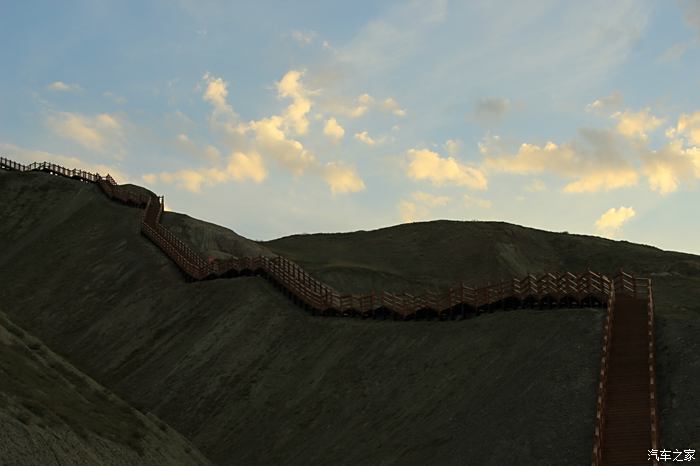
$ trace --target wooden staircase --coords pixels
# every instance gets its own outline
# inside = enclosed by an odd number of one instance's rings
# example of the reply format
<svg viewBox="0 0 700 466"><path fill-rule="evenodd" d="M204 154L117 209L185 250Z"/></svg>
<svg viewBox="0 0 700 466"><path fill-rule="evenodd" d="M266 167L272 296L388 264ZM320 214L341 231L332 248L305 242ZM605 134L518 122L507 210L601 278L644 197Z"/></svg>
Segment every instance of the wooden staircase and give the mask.
<svg viewBox="0 0 700 466"><path fill-rule="evenodd" d="M598 421L593 456L593 465L624 465L659 464L649 454L649 450L659 450L658 413L656 399L656 384L653 321L653 299L650 279L636 278L621 271L614 278L612 306L609 310L610 331L604 345L599 392Z"/></svg>
<svg viewBox="0 0 700 466"><path fill-rule="evenodd" d="M0 157L0 169L19 171L41 171L82 181L96 183L110 199L145 209L140 230L173 260L189 280L199 280L256 274L270 281L299 305L321 315L348 315L373 318L390 316L396 319L421 318L452 318L491 309L542 307L592 307L607 304L607 316L604 328L592 466L658 464L658 461L649 461L648 450L659 449L659 426L656 396L654 313L651 280L632 276L620 270L612 279L591 271L581 274L564 273L533 276L472 288L461 283L441 293L429 293L419 296L382 291L359 295L342 295L328 285L312 277L298 265L282 257L235 257L223 260L207 261L159 223L164 207L163 197L139 193L117 184L111 177L66 168L45 162L25 165Z"/></svg>

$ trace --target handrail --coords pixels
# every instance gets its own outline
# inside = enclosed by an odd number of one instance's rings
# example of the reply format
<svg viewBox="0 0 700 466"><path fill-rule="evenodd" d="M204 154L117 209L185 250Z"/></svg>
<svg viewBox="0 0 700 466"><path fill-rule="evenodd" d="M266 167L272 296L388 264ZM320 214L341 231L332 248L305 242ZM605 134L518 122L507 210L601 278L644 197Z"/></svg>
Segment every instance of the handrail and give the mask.
<svg viewBox="0 0 700 466"><path fill-rule="evenodd" d="M441 316L457 308L467 306L476 310L511 298L519 300L534 299L562 300L568 297L580 301L588 297L602 302L611 295L613 289L637 292L637 283L632 276L622 271L612 279L589 270L581 275L567 272L557 274L547 273L537 277L529 273L522 279L515 278L474 288L459 284L441 293L427 293L421 296L399 295L383 292L377 294L343 295L328 285L314 278L298 265L281 256L271 260L263 257L252 257L206 260L161 224L160 219L164 206L164 197L151 194L147 196L117 184L111 175L102 176L96 174L85 179L94 179L108 197L130 205L144 207L141 230L173 260L190 279L198 280L248 272L261 274L278 283L303 304L313 310L323 312L332 310L342 313L358 313L362 315L381 309L386 309L405 318L414 315L421 309L431 310ZM65 176L76 172L47 162L24 165L0 157L0 167L23 171L32 170L44 170Z"/></svg>
<svg viewBox="0 0 700 466"><path fill-rule="evenodd" d="M611 349L614 342L614 313L616 294L625 295L636 299L647 300L648 377L649 383L649 396L650 442L650 449L659 450L660 440L659 415L658 409L655 364L654 324L654 313L652 284L651 279L635 277L621 270L612 279L613 286L610 294L603 341L600 376L596 409L596 424L594 434L594 440L592 466L599 466L603 464L603 450L605 443L605 426L608 386L608 378ZM659 465L658 461L653 460L652 465Z"/></svg>
<svg viewBox="0 0 700 466"><path fill-rule="evenodd" d="M557 274L547 273L538 278L529 273L522 279L515 278L475 288L459 283L441 293L429 292L419 296L381 291L362 294L341 294L330 286L311 276L300 266L281 256L271 257L264 256L206 260L160 223L164 207L164 198L153 194L145 195L119 185L111 175L102 176L81 170L72 170L47 162L24 165L0 156L0 169L19 171L37 170L96 183L109 198L131 205L144 208L140 231L169 256L189 279L196 280L249 273L259 274L281 287L300 305L323 314L374 316L381 312L389 311L395 318L408 318L423 310L432 311L439 316L454 315L457 310L464 316L467 307L477 312L499 302L505 307L505 300L514 300L523 304L528 300L548 301L573 299L583 304L587 300L607 301L607 311L603 335L600 376L596 406L596 423L594 435L593 466L602 462L602 450L605 443L605 422L610 351L613 344L614 308L617 294L648 300L648 356L650 397L651 447L659 449L659 419L656 392L653 295L650 279L634 277L621 269L612 278L590 271L580 274L565 272Z"/></svg>
<svg viewBox="0 0 700 466"><path fill-rule="evenodd" d="M604 445L605 433L605 424L608 378L610 355L613 342L613 327L615 296L615 291L613 288L608 299L606 318L604 327L601 357L601 367L599 377L596 406L596 423L594 433L593 460L591 465L596 466L602 465L602 454Z"/></svg>

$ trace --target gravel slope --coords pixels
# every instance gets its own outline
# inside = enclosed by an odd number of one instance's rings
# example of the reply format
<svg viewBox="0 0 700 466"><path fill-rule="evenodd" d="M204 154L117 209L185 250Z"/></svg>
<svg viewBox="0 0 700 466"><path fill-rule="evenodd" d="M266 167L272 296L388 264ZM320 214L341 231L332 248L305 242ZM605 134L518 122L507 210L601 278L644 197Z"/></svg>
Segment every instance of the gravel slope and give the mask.
<svg viewBox="0 0 700 466"><path fill-rule="evenodd" d="M426 464L462 464L477 456L480 464L581 464L590 461L602 318L601 310L571 310L495 312L461 322L398 322L310 317L261 279L254 277L186 284L171 262L137 232L141 211L108 201L96 187L38 173L0 175L0 241L0 284L0 297L12 319L35 334L85 372L135 406L151 410L195 443L209 459L219 464ZM255 245L210 224L174 214L166 216L187 240L205 250L237 255L239 249L260 247L289 255L332 283L344 291L365 291L378 284L397 290L409 285L431 288L456 279L478 284L488 277L509 276L524 266L537 273L538 260L557 254L540 231L525 229L533 242L527 249L516 237L506 242L490 233L495 244L436 221L432 232L421 224L397 227L436 246L451 228L458 231L437 250L423 250L393 229L350 234L334 247L310 234L294 244L277 242ZM649 271L668 274L655 281L658 306L660 384L664 442L675 448L690 448L700 429L693 421L700 413L690 380L697 379L697 296L684 290L673 302L668 299L670 287L698 284L693 257L665 256ZM604 263L620 263L619 245L613 243L588 257L594 269L607 270ZM578 247L562 235L553 235L574 255ZM501 250L505 261L494 261L492 251ZM397 251L412 258L402 264Z"/></svg>
<svg viewBox="0 0 700 466"><path fill-rule="evenodd" d="M199 465L211 464L187 440L153 415L146 416L131 407L111 392L77 370L50 350L41 342L8 320L4 314L0 313L0 419L0 464L17 466L30 465L158 465L168 464Z"/></svg>

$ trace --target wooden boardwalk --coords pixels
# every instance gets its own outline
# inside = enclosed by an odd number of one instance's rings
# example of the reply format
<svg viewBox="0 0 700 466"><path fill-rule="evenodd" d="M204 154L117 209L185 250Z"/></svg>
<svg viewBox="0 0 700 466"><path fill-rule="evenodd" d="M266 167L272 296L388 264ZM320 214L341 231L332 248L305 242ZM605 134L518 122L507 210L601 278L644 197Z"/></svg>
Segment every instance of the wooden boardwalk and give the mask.
<svg viewBox="0 0 700 466"><path fill-rule="evenodd" d="M46 162L25 165L0 157L0 169L19 171L41 171L86 182L97 183L109 199L144 209L140 231L171 258L188 280L202 280L255 274L267 279L297 304L317 315L400 319L431 318L452 319L485 310L515 308L550 307L583 307L606 306L607 315L604 329L592 460L593 465L624 465L659 464L648 460L647 450L659 448L659 432L655 368L654 313L651 280L632 276L620 270L612 279L590 271L580 274L567 272L536 277L531 275L474 288L460 283L441 293L428 293L420 296L379 291L363 294L342 294L310 275L298 265L282 257L246 257L221 260L206 260L163 226L160 221L164 206L163 196L143 194L118 185L111 176L70 169Z"/></svg>
<svg viewBox="0 0 700 466"><path fill-rule="evenodd" d="M648 450L658 450L660 437L658 417L655 364L655 352L652 286L650 280L637 278L620 271L614 278L612 304L609 308L608 317L612 325L606 328L610 330L604 341L599 390L596 432L592 465L624 465L659 464L649 460Z"/></svg>

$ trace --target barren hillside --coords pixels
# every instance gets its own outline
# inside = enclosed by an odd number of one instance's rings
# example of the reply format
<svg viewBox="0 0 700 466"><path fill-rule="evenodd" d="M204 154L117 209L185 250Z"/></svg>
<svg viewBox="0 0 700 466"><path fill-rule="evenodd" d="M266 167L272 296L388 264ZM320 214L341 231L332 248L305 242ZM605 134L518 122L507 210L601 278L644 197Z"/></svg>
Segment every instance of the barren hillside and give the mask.
<svg viewBox="0 0 700 466"><path fill-rule="evenodd" d="M8 320L4 314L0 313L0 425L0 463L4 465L117 465L132 464L155 465L169 464L196 465L209 463L192 445L171 428L152 415L146 416L132 408L106 388L95 383L49 349L41 342Z"/></svg>
<svg viewBox="0 0 700 466"><path fill-rule="evenodd" d="M0 173L0 283L0 299L10 317L86 373L134 405L154 412L196 444L209 459L219 464L388 464L461 463L476 453L483 464L559 464L581 464L590 460L603 311L586 309L496 312L463 321L401 322L312 317L295 306L264 280L254 277L186 283L170 260L137 232L141 210L112 203L95 186L39 173ZM621 263L630 264L629 271L654 276L657 302L663 443L690 447L700 439L700 428L693 421L700 414L690 382L700 375L697 359L699 260L697 256L669 254L649 247L607 242L581 260L578 250L602 240L543 232L514 226L509 240L488 230L493 223L432 222L350 234L298 236L258 245L223 228L175 214L165 215L164 223L207 254L233 254L265 248L290 257L342 291L367 291L373 287L400 290L409 285L423 289L463 280L474 285L493 278L550 269L609 270Z"/></svg>

